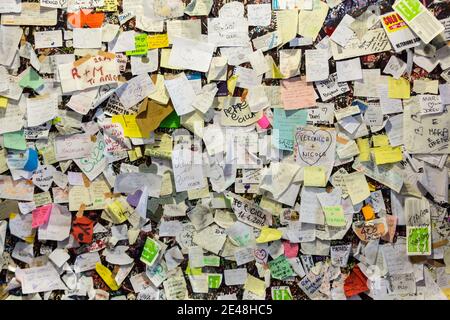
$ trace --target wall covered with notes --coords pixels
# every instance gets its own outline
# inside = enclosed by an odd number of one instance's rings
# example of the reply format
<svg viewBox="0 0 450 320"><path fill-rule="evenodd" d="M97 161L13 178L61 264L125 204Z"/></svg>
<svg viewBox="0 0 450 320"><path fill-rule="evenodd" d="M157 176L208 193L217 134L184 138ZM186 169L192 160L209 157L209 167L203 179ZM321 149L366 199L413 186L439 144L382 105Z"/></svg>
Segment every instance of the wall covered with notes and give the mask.
<svg viewBox="0 0 450 320"><path fill-rule="evenodd" d="M182 300L186 299L231 300L384 300L389 299L446 300L450 298L449 190L450 68L450 4L444 1L394 0L251 0L245 1L201 0L1 0L0 13L0 299L75 300Z"/></svg>

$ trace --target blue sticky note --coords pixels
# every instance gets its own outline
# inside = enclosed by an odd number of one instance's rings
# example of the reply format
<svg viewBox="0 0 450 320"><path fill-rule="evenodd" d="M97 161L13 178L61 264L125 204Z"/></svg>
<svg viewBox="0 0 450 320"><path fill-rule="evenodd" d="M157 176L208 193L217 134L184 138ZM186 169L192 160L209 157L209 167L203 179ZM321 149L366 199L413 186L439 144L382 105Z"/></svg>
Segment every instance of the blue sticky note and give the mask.
<svg viewBox="0 0 450 320"><path fill-rule="evenodd" d="M290 110L286 111L283 109L274 108L273 128L272 141L275 147L281 150L287 150L292 151L294 147L294 139L295 131L297 126L302 126L306 125L308 112L304 109L298 110Z"/></svg>

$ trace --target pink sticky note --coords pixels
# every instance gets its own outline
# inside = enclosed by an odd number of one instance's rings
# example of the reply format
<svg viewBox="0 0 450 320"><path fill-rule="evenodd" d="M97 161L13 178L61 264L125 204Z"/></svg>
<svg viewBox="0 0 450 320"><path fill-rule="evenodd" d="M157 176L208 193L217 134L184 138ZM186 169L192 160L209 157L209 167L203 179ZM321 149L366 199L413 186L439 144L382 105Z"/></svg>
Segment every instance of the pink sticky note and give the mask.
<svg viewBox="0 0 450 320"><path fill-rule="evenodd" d="M270 126L270 122L269 121L265 115L263 115L261 119L257 121L258 124L261 128L266 129Z"/></svg>
<svg viewBox="0 0 450 320"><path fill-rule="evenodd" d="M285 110L293 110L312 107L316 105L315 96L315 92L313 84L309 83L304 80L298 77L281 81L281 99L283 106Z"/></svg>
<svg viewBox="0 0 450 320"><path fill-rule="evenodd" d="M298 243L291 243L288 241L283 241L284 251L284 255L288 258L292 258L297 257L298 253L299 247Z"/></svg>
<svg viewBox="0 0 450 320"><path fill-rule="evenodd" d="M32 228L35 228L40 226L48 222L49 218L52 208L52 204L48 204L43 206L42 206L33 210L32 213Z"/></svg>

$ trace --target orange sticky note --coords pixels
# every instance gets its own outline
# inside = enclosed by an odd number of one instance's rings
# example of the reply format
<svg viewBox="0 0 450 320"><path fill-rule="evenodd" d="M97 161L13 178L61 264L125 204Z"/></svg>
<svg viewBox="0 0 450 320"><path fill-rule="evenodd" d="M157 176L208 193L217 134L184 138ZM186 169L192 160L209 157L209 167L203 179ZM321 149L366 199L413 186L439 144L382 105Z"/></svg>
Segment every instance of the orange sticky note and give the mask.
<svg viewBox="0 0 450 320"><path fill-rule="evenodd" d="M91 28L101 28L105 17L104 13L91 13L92 10L81 10L78 12L72 13L68 13L67 19L68 21L73 27L80 28L84 27L86 25Z"/></svg>
<svg viewBox="0 0 450 320"><path fill-rule="evenodd" d="M373 220L375 217L375 213L373 209L370 205L367 205L362 208L362 212L366 221L371 220Z"/></svg>

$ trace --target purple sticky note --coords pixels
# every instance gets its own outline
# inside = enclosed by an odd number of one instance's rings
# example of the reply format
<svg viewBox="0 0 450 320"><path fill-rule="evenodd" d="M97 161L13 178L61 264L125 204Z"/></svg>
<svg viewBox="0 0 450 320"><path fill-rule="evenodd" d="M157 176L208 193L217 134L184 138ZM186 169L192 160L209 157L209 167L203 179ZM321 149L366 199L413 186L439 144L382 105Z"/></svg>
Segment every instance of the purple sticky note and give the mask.
<svg viewBox="0 0 450 320"><path fill-rule="evenodd" d="M131 206L136 207L137 207L138 204L140 199L143 192L141 190L137 190L134 194L131 194L127 196L127 201Z"/></svg>

